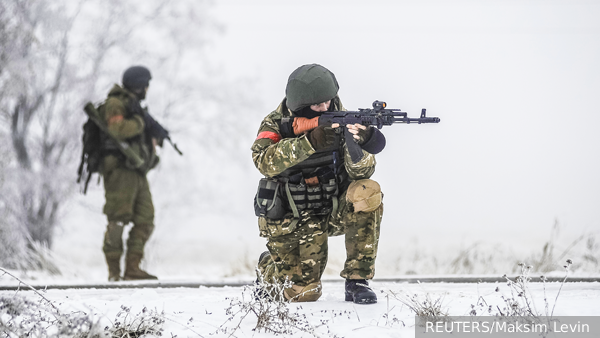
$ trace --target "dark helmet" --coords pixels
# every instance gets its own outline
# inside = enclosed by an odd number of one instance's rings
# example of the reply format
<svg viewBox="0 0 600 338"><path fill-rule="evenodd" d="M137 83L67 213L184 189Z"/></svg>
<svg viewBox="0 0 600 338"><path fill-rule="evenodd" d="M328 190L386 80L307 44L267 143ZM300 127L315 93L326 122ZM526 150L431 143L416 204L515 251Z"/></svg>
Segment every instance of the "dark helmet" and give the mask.
<svg viewBox="0 0 600 338"><path fill-rule="evenodd" d="M148 86L151 78L152 78L150 72L146 67L142 66L132 66L126 70L123 74L122 81L123 86L128 89L135 89L144 88Z"/></svg>
<svg viewBox="0 0 600 338"><path fill-rule="evenodd" d="M316 64L304 65L298 68L289 76L286 88L286 104L289 109L294 112L311 105L322 103L334 98L337 94L339 87L334 74L323 66Z"/></svg>

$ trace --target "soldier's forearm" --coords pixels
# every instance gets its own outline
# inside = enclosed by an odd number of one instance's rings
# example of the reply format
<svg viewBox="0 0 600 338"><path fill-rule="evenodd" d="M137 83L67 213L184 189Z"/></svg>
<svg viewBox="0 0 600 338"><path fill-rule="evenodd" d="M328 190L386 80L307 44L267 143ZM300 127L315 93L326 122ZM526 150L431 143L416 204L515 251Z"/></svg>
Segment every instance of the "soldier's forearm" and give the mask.
<svg viewBox="0 0 600 338"><path fill-rule="evenodd" d="M345 157L345 166L350 178L354 180L370 178L373 174L375 170L376 161L375 160L375 156L363 151L363 158L359 162L355 163L351 162L350 155L346 151L344 155Z"/></svg>

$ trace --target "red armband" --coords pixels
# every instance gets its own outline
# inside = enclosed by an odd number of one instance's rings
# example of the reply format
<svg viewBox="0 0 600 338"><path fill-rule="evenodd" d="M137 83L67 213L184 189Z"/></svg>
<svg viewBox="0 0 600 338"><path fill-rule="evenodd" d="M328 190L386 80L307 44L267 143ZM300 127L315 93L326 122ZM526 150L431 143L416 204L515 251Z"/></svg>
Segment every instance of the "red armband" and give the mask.
<svg viewBox="0 0 600 338"><path fill-rule="evenodd" d="M279 142L281 140L281 136L278 134L274 132L266 131L264 131L259 133L256 139L257 140L262 139L266 139L264 138L270 139L275 143Z"/></svg>

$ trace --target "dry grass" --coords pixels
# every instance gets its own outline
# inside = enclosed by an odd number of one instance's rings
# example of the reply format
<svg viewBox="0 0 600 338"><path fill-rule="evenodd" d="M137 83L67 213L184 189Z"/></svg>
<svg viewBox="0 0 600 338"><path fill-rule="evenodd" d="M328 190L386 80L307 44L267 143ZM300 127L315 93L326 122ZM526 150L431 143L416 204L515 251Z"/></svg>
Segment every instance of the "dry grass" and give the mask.
<svg viewBox="0 0 600 338"><path fill-rule="evenodd" d="M550 301L546 293L546 280L545 276L541 276L544 288L544 298L543 311L538 310L533 298L529 285L531 279L530 274L533 268L532 266L524 263L519 264L521 272L516 278L511 279L505 275L503 276L506 280L507 292L502 292L503 287L495 287L495 293L499 294L501 301L501 305L492 305L493 303L487 301L483 296L479 296L476 304L472 304L470 315L475 316L484 314L488 315L506 317L526 317L539 318L543 316L552 317L562 288L568 277L570 268L572 262L569 258L563 268L565 272L565 277L555 297L550 311Z"/></svg>
<svg viewBox="0 0 600 338"><path fill-rule="evenodd" d="M530 273L543 274L560 274L563 268L563 263L569 256L575 263L570 266L570 272L584 274L600 272L600 233L596 232L585 233L575 237L567 238L569 234L565 233L561 236L561 228L557 221L552 228L548 238L541 246L528 249L521 249L519 253L515 253L511 247L512 243L498 244L492 244L482 241L474 243L464 249L448 249L444 253L437 249L428 249L421 245L417 247L403 246L395 259L380 255L381 264L385 266L378 271L391 275L466 275L500 275L505 273L511 275L521 273L518 263L524 260L531 264Z"/></svg>
<svg viewBox="0 0 600 338"><path fill-rule="evenodd" d="M23 296L18 292L10 296L0 296L0 331L7 337L48 337L52 338L71 337L81 338L102 337L98 332L98 321L90 314L79 311L75 312L63 312L51 301L45 297L42 293L2 268L0 268L1 277L6 275L16 280L25 287L33 290L38 299L35 301Z"/></svg>
<svg viewBox="0 0 600 338"><path fill-rule="evenodd" d="M399 301L410 309L416 316L432 318L436 320L443 320L443 318L448 316L448 311L443 308L444 295L434 296L429 293L419 294L411 294L395 292L390 290L388 294Z"/></svg>
<svg viewBox="0 0 600 338"><path fill-rule="evenodd" d="M312 336L319 337L318 329L322 328L326 331L329 331L327 324L328 320L319 319L319 324L312 324L308 317L305 313L301 313L302 307L298 306L294 309L290 308L290 303L284 296L284 289L292 286L289 282L283 283L265 281L261 276L254 285L243 288L241 297L237 297L229 299L230 303L226 311L228 318L226 322L221 325L215 333L222 333L232 336L239 330L242 322L249 318L256 318L256 323L252 331L270 333L270 334L288 336L299 332L308 334ZM337 314L333 317L338 316L348 315L343 313ZM332 337L337 336L327 334Z"/></svg>
<svg viewBox="0 0 600 338"><path fill-rule="evenodd" d="M164 313L144 308L137 314L132 314L130 307L122 306L111 325L101 328L100 323L100 317L90 311L86 312L79 311L73 312L62 311L56 303L49 299L41 292L4 269L0 267L0 277L7 276L16 280L25 288L31 289L37 298L25 297L19 291L10 296L0 296L0 331L4 337L77 338L132 338L150 335L161 336L163 331L163 323L167 320Z"/></svg>
<svg viewBox="0 0 600 338"><path fill-rule="evenodd" d="M108 337L113 338L127 338L142 337L148 335L161 336L163 332L163 325L165 322L165 314L156 310L149 310L145 307L137 314L131 314L131 308L125 306L121 306L121 310L117 314L112 327L107 326L104 330Z"/></svg>

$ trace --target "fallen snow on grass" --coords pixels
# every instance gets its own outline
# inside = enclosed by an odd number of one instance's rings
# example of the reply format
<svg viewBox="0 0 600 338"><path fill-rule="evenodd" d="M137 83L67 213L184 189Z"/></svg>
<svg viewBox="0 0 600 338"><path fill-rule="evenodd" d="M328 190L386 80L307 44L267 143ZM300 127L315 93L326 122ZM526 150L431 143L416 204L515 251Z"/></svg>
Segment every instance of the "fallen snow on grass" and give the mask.
<svg viewBox="0 0 600 338"><path fill-rule="evenodd" d="M134 325L140 325L132 322L137 318L154 318L156 327L161 329L162 336L193 337L220 336L251 337L266 337L274 334L254 331L257 321L255 313L240 311L240 306L231 305L252 301L252 291L247 287L225 287L221 288L202 287L194 288L92 289L48 290L43 293L44 297L55 305L63 313L84 312L94 318L96 329L102 332L108 327L115 327L115 323ZM478 311L478 315L493 315L496 310L505 306L501 296L509 297L511 290L506 283L434 283L414 284L373 281L372 286L378 292L379 303L370 305L358 305L344 301L344 284L336 282L325 282L322 297L315 303L288 303L289 314L298 320L297 327L291 327L292 333L284 336L301 337L318 336L331 337L413 337L415 333L415 313L399 299L398 295L422 298L428 297L439 302L443 311L452 316L468 316L474 308L478 309L482 299L494 310L490 313ZM554 283L528 283L528 292L538 313L543 315L547 303L556 316L600 316L600 283ZM33 291L1 291L0 296L4 299L18 295L40 303L45 302Z"/></svg>

